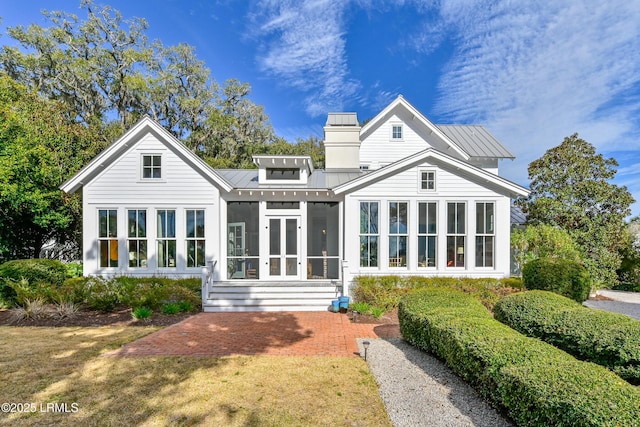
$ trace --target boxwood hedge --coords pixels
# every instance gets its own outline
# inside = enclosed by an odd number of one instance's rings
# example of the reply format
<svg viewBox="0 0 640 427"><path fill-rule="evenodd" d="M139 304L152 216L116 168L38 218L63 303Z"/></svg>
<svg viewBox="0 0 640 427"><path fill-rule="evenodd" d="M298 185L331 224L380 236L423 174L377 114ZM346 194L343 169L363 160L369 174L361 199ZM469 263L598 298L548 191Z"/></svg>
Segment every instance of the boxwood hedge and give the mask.
<svg viewBox="0 0 640 427"><path fill-rule="evenodd" d="M530 290L545 290L554 292L572 299L578 302L584 302L588 297L591 289L592 283L591 277L585 267L576 261L556 258L537 258L524 265L522 272L524 287Z"/></svg>
<svg viewBox="0 0 640 427"><path fill-rule="evenodd" d="M527 337L493 319L490 313L473 297L458 291L442 289L426 289L403 296L399 306L400 329L404 338L414 345L438 356L496 406L504 411L520 426L637 426L640 419L640 390L603 367L592 363L579 361L565 352L539 340Z"/></svg>
<svg viewBox="0 0 640 427"><path fill-rule="evenodd" d="M572 354L579 359L593 362L605 366L633 384L640 385L640 322L625 315L590 309L562 296L547 291L527 291L506 296L494 307L496 319L527 335L541 339Z"/></svg>

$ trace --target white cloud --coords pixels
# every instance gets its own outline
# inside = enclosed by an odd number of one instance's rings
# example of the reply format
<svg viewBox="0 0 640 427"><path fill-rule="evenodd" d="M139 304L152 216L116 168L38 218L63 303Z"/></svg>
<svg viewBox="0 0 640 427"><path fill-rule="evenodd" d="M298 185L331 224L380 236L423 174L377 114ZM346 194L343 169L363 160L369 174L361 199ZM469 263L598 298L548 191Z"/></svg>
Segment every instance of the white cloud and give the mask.
<svg viewBox="0 0 640 427"><path fill-rule="evenodd" d="M514 151L519 159L512 165L505 164L505 170L511 170L511 178L521 182L526 180L526 165L550 147L560 144L564 137L576 132L601 150L640 148L637 125L638 103L617 103L620 94L637 89L640 79L640 40L638 23L640 19L640 3L625 0L577 2L573 1L539 2L534 0L514 2L494 1L444 1L439 8L441 23L457 48L440 81L440 96L436 108L438 113L458 122L479 122L484 124ZM430 24L425 33L432 32Z"/></svg>
<svg viewBox="0 0 640 427"><path fill-rule="evenodd" d="M344 100L355 95L360 88L360 83L350 77L347 62L345 43L344 13L348 3L340 0L271 1L267 0L258 2L250 16L254 34L262 41L258 61L260 68L287 87L293 88L307 94L304 100L306 112L313 117L324 115L328 111L341 110Z"/></svg>

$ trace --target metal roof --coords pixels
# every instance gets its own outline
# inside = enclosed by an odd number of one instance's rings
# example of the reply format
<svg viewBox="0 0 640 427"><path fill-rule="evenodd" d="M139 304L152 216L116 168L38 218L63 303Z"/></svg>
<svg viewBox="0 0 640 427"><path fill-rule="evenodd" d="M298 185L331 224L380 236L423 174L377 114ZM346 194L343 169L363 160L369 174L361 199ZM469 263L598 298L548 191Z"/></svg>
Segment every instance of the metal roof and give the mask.
<svg viewBox="0 0 640 427"><path fill-rule="evenodd" d="M217 169L218 174L226 180L236 189L298 189L302 188L307 189L330 189L347 182L360 176L367 172L357 171L329 172L322 170L315 170L309 177L307 184L264 184L260 185L258 182L258 169Z"/></svg>
<svg viewBox="0 0 640 427"><path fill-rule="evenodd" d="M472 157L491 158L506 158L513 159L516 157L481 125L436 125L443 133L464 150Z"/></svg>
<svg viewBox="0 0 640 427"><path fill-rule="evenodd" d="M510 222L515 225L524 224L526 221L526 216L520 207L517 205L512 204L511 206L510 213Z"/></svg>
<svg viewBox="0 0 640 427"><path fill-rule="evenodd" d="M325 126L358 126L357 114L352 112L353 113L328 113L327 121Z"/></svg>

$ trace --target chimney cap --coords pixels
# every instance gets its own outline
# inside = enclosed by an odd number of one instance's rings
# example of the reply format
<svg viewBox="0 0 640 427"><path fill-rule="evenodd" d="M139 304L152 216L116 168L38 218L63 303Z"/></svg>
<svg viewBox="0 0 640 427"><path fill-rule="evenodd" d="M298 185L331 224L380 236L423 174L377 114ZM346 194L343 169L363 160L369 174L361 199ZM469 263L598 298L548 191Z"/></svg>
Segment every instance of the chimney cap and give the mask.
<svg viewBox="0 0 640 427"><path fill-rule="evenodd" d="M329 113L327 119L326 126L359 126L356 112L348 113L343 112L341 113Z"/></svg>

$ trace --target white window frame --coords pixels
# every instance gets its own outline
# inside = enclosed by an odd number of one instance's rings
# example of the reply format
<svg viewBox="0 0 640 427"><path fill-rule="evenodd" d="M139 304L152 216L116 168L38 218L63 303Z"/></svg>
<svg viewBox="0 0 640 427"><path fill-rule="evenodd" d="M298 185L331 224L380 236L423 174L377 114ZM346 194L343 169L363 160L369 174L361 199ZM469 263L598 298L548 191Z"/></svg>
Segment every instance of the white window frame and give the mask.
<svg viewBox="0 0 640 427"><path fill-rule="evenodd" d="M206 210L194 208L195 209L185 209L184 221L185 227L185 248L186 268L196 268L205 266L206 262ZM189 236L188 222L190 213L193 215L194 225L194 236ZM194 252L195 256L194 261L194 265L190 265L189 252L189 245L194 244ZM198 212L202 212L202 236L198 235ZM200 251L198 249L200 243L202 246L202 266L197 262Z"/></svg>
<svg viewBox="0 0 640 427"><path fill-rule="evenodd" d="M380 225L381 221L380 214L381 214L380 210L381 202L377 200L363 200L358 202L359 224L359 262L360 268L380 268ZM368 210L369 214L368 217L370 220L371 205L376 203L377 207L377 219L376 230L372 231L370 225L370 221L367 225L368 229L363 232L362 227L363 227L361 214L362 210L362 205L365 203L369 205ZM362 265L362 237L367 239L368 258L367 261L367 265ZM371 238L375 238L376 242L375 265L372 265L371 260L372 259L370 250L371 244Z"/></svg>
<svg viewBox="0 0 640 427"><path fill-rule="evenodd" d="M419 169L418 174L418 191L423 192L436 192L437 186L436 182L437 174L436 170L432 169ZM427 183L432 182L434 188L423 188L423 183ZM433 174L431 179L427 178L427 180L423 180L423 174Z"/></svg>
<svg viewBox="0 0 640 427"><path fill-rule="evenodd" d="M467 203L462 201L446 201L446 219L445 217L446 230L447 268L466 268L468 264L468 252L467 230L468 212ZM451 230L449 221L450 213L449 209L451 204L456 205L455 217L453 225L453 231ZM464 219L462 222L462 230L460 230L460 224L457 220L458 216L458 211L460 204L464 210ZM453 259L450 258L450 239L454 239L453 252Z"/></svg>
<svg viewBox="0 0 640 427"><path fill-rule="evenodd" d="M99 208L97 211L97 223L98 245L98 264L99 268L117 268L119 265L120 256L119 258L118 217L118 209L108 208ZM107 264L109 265L102 265L102 247L103 243L106 243L109 258ZM105 211L107 220L105 233L102 233L100 222L100 212ZM112 212L115 212L115 235L111 235L110 230L110 223L109 219ZM115 251L116 256L115 265L110 265L112 260L110 256Z"/></svg>
<svg viewBox="0 0 640 427"><path fill-rule="evenodd" d="M390 139L393 141L403 141L404 139L404 127L402 123L393 123L391 124L390 133ZM400 132L399 138L396 134L396 128L399 128L399 134Z"/></svg>
<svg viewBox="0 0 640 427"><path fill-rule="evenodd" d="M164 171L163 167L164 163L164 156L160 153L142 153L140 159L140 179L143 181L162 181L164 178ZM145 166L145 158L149 157L151 158L151 166ZM151 176L145 178L145 169L150 168ZM159 170L160 175L157 177L152 176L155 169ZM154 158L160 158L160 164L156 166L154 163Z"/></svg>
<svg viewBox="0 0 640 427"><path fill-rule="evenodd" d="M476 268L495 268L495 225L496 203L492 201L480 201L476 203L476 210L475 214L476 222L476 232L475 243L476 247L475 264ZM488 241L491 241L492 249L492 255L489 263L487 263L486 248ZM486 217L488 204L493 207L491 214L493 216L487 221ZM483 211L483 219L482 224L478 222L479 220L478 214ZM490 230L487 229L489 225Z"/></svg>
<svg viewBox="0 0 640 427"><path fill-rule="evenodd" d="M417 215L416 222L418 246L417 244L418 256L418 268L437 268L438 262L438 225L439 227L438 218L439 213L438 210L438 202L432 201L418 201L417 206ZM429 231L428 227L429 209L426 210L427 229L423 232L420 231L420 209L421 205L435 205L434 215L435 214L434 222L435 224L435 230ZM429 238L433 238L433 242L435 253L433 261L433 265L429 265L426 256L424 261L419 260L420 255L419 251L420 245L420 239L425 239L425 250L428 255L429 242ZM422 261L425 265L420 265Z"/></svg>
<svg viewBox="0 0 640 427"><path fill-rule="evenodd" d="M177 210L170 208L162 208L160 209L156 209L155 213L156 225L156 255L158 268L169 268L173 269L177 267L178 248L177 247L177 228L176 228L178 220L177 215ZM174 216L173 228L174 236L160 236L159 230L160 224L158 217L160 212L173 212ZM173 260L169 257L169 242L174 241L174 250L175 252ZM160 260L161 259L161 251L164 262L161 266ZM162 241L165 245L162 251L160 245ZM168 223L167 224L167 230L169 230ZM168 218L168 216L164 219Z"/></svg>
<svg viewBox="0 0 640 427"><path fill-rule="evenodd" d="M400 201L392 200L387 203L388 222L387 237L389 251L389 257L388 264L389 268L407 268L408 263L409 251L408 245L409 239L409 202L405 201ZM396 204L396 218L400 217L399 216L400 205L404 203L406 215L405 225L405 231L401 232L399 225L400 223L398 219L395 223L398 224L395 230L392 229L392 219L391 210L394 203ZM404 239L405 253L404 260L400 255L400 243L403 237ZM391 254L392 243L392 239L395 239L396 243L395 242L396 254Z"/></svg>
<svg viewBox="0 0 640 427"><path fill-rule="evenodd" d="M127 251L128 255L127 264L129 268L147 268L148 264L148 218L147 209L137 209L133 208L131 209L127 209ZM144 212L145 216L145 225L144 236L139 236L139 228L138 226L139 212ZM131 211L135 212L135 222L136 228L132 234L130 219L129 215ZM140 246L140 242L144 242L145 249L144 252L144 259L142 259ZM136 246L135 251L131 251L131 243L136 241L135 246ZM134 260L136 265L131 265Z"/></svg>

